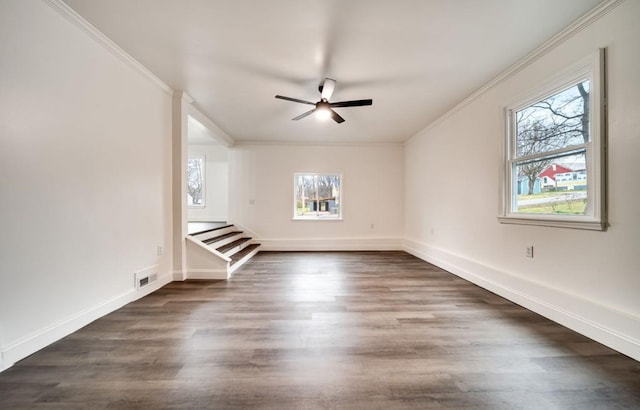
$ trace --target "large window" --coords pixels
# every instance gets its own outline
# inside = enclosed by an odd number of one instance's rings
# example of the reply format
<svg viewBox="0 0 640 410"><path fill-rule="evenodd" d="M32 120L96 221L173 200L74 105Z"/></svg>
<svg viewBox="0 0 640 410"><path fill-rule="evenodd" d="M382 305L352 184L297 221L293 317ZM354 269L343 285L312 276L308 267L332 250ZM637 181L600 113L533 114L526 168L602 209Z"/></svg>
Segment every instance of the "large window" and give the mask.
<svg viewBox="0 0 640 410"><path fill-rule="evenodd" d="M503 183L503 204L500 221L504 223L532 224L589 229L606 229L604 176L605 162L604 154L605 138L604 49L595 57L581 62L538 91L534 96L506 109L507 128L505 150L505 167Z"/></svg>
<svg viewBox="0 0 640 410"><path fill-rule="evenodd" d="M341 197L342 176L339 174L321 174L297 173L294 177L294 219L329 220L337 220L341 219L342 204Z"/></svg>
<svg viewBox="0 0 640 410"><path fill-rule="evenodd" d="M202 155L197 157L189 157L187 165L187 205L190 207L205 207L205 159Z"/></svg>

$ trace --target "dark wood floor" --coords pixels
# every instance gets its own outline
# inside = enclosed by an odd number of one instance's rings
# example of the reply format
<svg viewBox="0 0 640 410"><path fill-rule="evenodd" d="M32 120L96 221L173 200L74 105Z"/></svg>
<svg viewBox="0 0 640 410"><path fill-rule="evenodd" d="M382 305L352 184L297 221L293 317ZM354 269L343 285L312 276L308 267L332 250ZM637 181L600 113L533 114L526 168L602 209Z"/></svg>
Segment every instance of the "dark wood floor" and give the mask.
<svg viewBox="0 0 640 410"><path fill-rule="evenodd" d="M115 409L138 408L243 408L302 409L329 408L362 409L448 408L499 409L605 409L640 408L640 363L611 350L407 254L400 252L358 252L350 253L260 253L228 281L174 283L99 320L0 373L0 408Z"/></svg>
<svg viewBox="0 0 640 410"><path fill-rule="evenodd" d="M190 234L202 231L209 229L224 227L227 223L222 221L218 222L193 222L188 222L187 227L188 233Z"/></svg>

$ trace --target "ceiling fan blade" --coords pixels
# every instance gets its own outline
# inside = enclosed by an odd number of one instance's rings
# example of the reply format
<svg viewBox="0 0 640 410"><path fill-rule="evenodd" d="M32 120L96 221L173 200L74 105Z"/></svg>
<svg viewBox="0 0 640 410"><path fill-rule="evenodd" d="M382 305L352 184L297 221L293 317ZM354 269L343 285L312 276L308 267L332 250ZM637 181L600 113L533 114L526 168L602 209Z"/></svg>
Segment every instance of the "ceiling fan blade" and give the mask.
<svg viewBox="0 0 640 410"><path fill-rule="evenodd" d="M291 119L293 120L299 120L308 116L315 112L316 109L315 108L313 109L308 111L294 118Z"/></svg>
<svg viewBox="0 0 640 410"><path fill-rule="evenodd" d="M336 83L336 81L330 78L325 78L321 87L322 88L321 93L321 98L328 101L331 97L334 91Z"/></svg>
<svg viewBox="0 0 640 410"><path fill-rule="evenodd" d="M362 100L356 100L337 102L329 103L330 107L346 107L365 106L372 105L372 99L364 99Z"/></svg>
<svg viewBox="0 0 640 410"><path fill-rule="evenodd" d="M333 110L329 109L331 116L332 119L339 124L345 121L343 117L341 117L338 113Z"/></svg>
<svg viewBox="0 0 640 410"><path fill-rule="evenodd" d="M276 95L275 98L294 102L306 104L311 105L315 105L315 103L299 99L289 97L278 95Z"/></svg>

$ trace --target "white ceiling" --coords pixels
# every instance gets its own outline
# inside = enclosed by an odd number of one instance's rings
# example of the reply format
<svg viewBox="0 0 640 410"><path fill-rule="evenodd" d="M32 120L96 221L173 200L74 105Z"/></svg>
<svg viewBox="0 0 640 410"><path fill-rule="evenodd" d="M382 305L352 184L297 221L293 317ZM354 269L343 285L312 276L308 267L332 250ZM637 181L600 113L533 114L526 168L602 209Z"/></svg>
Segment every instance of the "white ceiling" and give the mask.
<svg viewBox="0 0 640 410"><path fill-rule="evenodd" d="M66 0L68 5L172 88L185 91L195 99L194 105L236 141L355 142L400 142L409 138L599 3L599 0L260 0ZM326 76L338 81L331 101L372 98L373 106L335 109L347 120L343 123L321 122L310 116L297 122L290 119L313 107L273 98L278 94L315 102L319 99L318 84Z"/></svg>

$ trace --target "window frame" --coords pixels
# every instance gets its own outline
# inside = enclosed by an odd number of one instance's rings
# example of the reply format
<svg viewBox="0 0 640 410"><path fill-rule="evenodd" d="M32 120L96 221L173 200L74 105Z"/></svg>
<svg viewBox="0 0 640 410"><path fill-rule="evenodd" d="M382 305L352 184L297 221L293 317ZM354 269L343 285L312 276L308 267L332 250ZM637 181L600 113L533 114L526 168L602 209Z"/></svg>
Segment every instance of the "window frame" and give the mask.
<svg viewBox="0 0 640 410"><path fill-rule="evenodd" d="M194 155L188 155L187 162L187 170L186 174L187 182L186 180L187 198L187 204L188 208L206 208L206 155L200 154ZM188 180L189 176L188 165L190 160L197 160L201 161L202 167L201 166L202 194L202 200L200 204L189 204L189 196Z"/></svg>
<svg viewBox="0 0 640 410"><path fill-rule="evenodd" d="M529 92L527 97L505 107L503 116L505 127L502 150L501 180L499 222L507 224L519 224L593 230L607 230L606 176L607 108L605 49L603 48L573 65L550 81ZM526 161L528 157L516 157L516 130L515 117L517 112L556 94L584 80L590 80L589 105L589 116L590 138L588 142L532 156L539 159L571 151L585 150L585 167L587 174L587 203L584 215L550 214L542 214L526 213L514 211L517 192L518 175L514 172L516 162Z"/></svg>
<svg viewBox="0 0 640 410"><path fill-rule="evenodd" d="M338 172L295 172L293 178L293 215L292 219L295 221L343 221L343 205L344 201L343 196L344 189L343 191L344 178L342 173ZM299 176L337 176L339 179L339 211L336 217L330 216L318 216L316 210L316 215L312 216L303 216L297 215L297 199L296 195L297 187L297 180Z"/></svg>

